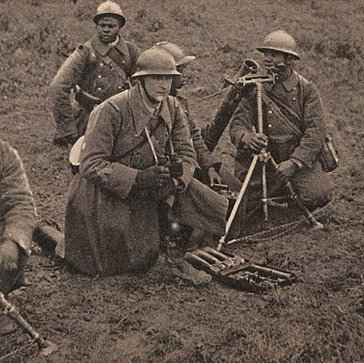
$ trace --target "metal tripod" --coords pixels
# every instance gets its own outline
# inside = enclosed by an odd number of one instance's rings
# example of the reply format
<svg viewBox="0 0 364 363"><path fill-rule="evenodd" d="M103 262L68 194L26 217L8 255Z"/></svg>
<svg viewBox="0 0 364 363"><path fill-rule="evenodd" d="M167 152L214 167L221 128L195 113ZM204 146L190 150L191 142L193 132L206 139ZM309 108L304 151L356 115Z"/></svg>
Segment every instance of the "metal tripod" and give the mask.
<svg viewBox="0 0 364 363"><path fill-rule="evenodd" d="M222 246L225 242L240 205L258 161L261 163L262 171L261 175L262 181L262 200L264 220L268 222L268 206L274 206L279 204L276 202L277 198L268 198L267 177L266 170L268 161L270 162L275 170L279 167L269 152L265 148L258 154L254 154L253 158L248 170L245 178L226 225L225 231L225 235L221 237L218 242L217 251L221 250ZM240 87L244 87L249 84L253 84L256 86L257 104L258 128L258 133L263 133L263 112L262 101L263 83L269 83L273 84L275 81L275 75L255 75L248 75L239 79L237 83ZM315 219L313 215L302 203L295 192L290 182L289 181L284 184L288 192L288 198L293 200L306 217L314 229L322 229L323 225Z"/></svg>

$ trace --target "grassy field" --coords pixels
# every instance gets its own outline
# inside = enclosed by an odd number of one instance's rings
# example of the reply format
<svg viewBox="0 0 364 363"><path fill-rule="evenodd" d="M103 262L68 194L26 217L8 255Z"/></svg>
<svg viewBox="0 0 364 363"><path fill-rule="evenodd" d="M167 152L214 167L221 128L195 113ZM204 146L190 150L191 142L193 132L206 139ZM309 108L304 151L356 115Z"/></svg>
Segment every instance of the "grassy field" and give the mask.
<svg viewBox="0 0 364 363"><path fill-rule="evenodd" d="M364 22L364 3L360 0L343 1L339 0L265 0L253 2L242 0L217 1L123 0L122 4L127 20L123 35L144 50L159 40L168 40L180 45L198 58L190 66L190 83L186 89L191 99L192 111L201 126L210 120L222 99L221 86L226 75L232 76L246 58L261 59L255 48L269 31L284 29L296 38L302 58L295 68L319 87L328 115L328 127L334 135L341 160L340 168L331 174L336 187L334 200L320 213L325 229L316 232L304 227L283 237L251 244L234 244L231 252L296 273L300 280L291 286L262 295L251 294L228 288L216 282L204 287L196 287L175 276L172 267L160 261L153 270L142 276L129 275L102 279L74 275L45 256L32 256L26 273L30 286L10 298L39 331L59 345L59 351L50 357L27 359L31 362L230 362L364 362L364 300L363 191L364 37L361 29ZM39 218L48 220L63 229L63 217L66 193L71 178L67 160L68 151L54 147L51 142L54 130L48 101L48 86L58 68L77 44L86 41L93 33L92 17L99 2L87 0L70 1L42 0L0 0L0 123L1 137L17 148L24 161L37 202ZM1 339L0 356L18 347L28 339L20 331ZM232 165L230 154L233 150L225 133L218 147L228 165Z"/></svg>

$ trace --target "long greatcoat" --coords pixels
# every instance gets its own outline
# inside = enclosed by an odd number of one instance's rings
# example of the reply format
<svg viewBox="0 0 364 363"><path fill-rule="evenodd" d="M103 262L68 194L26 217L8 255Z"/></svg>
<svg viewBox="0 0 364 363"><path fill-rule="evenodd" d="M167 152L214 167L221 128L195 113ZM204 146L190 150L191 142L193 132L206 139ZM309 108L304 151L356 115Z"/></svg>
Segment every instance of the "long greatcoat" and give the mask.
<svg viewBox="0 0 364 363"><path fill-rule="evenodd" d="M30 247L32 238L32 234L36 216L35 203L22 162L16 150L10 146L7 142L0 140L0 236L14 241L20 247L21 253L17 270L9 272L0 271L0 291L7 293L22 282L24 271L25 262L30 253Z"/></svg>
<svg viewBox="0 0 364 363"><path fill-rule="evenodd" d="M145 269L155 261L158 255L159 234L158 221L158 200L152 197L146 198L135 196L130 193L139 170L149 167L155 164L149 143L145 139L144 127L150 122L151 112L145 105L140 85L110 98L93 110L85 136L85 147L82 153L80 171L74 178L71 185L66 211L65 228L65 259L78 270L90 275L114 275L122 272ZM179 217L182 223L202 228L218 234L224 234L227 200L192 178L196 163L187 123L181 107L174 97L169 97L161 106L159 117L160 123L152 133L155 148L158 154L163 154L168 147L170 136L175 151L183 160L183 174L180 181L185 186L183 192L174 194L173 215Z"/></svg>

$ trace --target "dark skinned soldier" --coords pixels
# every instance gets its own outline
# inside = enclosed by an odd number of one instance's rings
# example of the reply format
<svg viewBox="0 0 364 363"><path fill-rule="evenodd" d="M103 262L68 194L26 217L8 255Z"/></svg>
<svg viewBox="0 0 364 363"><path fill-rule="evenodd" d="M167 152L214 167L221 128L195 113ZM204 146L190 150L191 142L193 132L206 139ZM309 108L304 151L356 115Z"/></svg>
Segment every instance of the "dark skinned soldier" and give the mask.
<svg viewBox="0 0 364 363"><path fill-rule="evenodd" d="M194 178L193 177L197 162L184 112L176 99L169 95L173 78L179 76L173 56L165 50L153 48L145 51L138 57L137 70L133 76L137 81L135 86L108 99L93 110L85 135L79 171L74 177L71 185L66 209L65 226L65 260L78 270L89 275L113 275L129 271L143 271L155 263L159 253L159 219L158 213L160 203L169 203L171 218L178 220L187 225L220 235L224 234L228 200ZM174 154L180 161L180 173L172 173L172 169L165 164L165 156Z"/></svg>
<svg viewBox="0 0 364 363"><path fill-rule="evenodd" d="M74 143L85 131L90 113L95 105L115 94L125 90L128 86L128 80L135 70L135 63L139 53L138 48L130 42L123 39L119 32L125 23L125 18L119 5L111 1L106 1L99 6L93 20L96 25L97 35L78 47L66 60L57 73L51 84L52 100L52 112L56 127L56 131L53 142L58 146L64 146ZM72 90L75 94L75 98L79 107L72 107L71 96Z"/></svg>
<svg viewBox="0 0 364 363"><path fill-rule="evenodd" d="M283 182L290 180L301 201L310 209L321 207L328 203L331 199L332 185L319 160L319 155L324 143L326 134L325 117L320 96L316 87L291 68L294 60L298 60L299 56L296 50L296 43L292 36L281 30L277 30L267 35L258 50L263 53L264 66L269 71L277 74L277 80L275 84L263 84L263 109L264 133L257 133L257 118L256 93L254 87L250 94L242 100L232 118L230 129L231 139L237 149L235 164L235 175L243 181L251 161L251 153L258 153L265 148L270 151L278 166L276 172L268 168L268 177L271 181ZM260 178L256 174L251 182L259 184Z"/></svg>

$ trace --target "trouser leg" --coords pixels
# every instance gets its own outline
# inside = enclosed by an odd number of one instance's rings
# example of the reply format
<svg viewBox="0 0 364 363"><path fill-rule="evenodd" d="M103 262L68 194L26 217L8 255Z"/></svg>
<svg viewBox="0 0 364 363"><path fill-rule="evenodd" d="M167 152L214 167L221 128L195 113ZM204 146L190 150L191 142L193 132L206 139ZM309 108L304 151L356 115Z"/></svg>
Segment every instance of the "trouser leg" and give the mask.
<svg viewBox="0 0 364 363"><path fill-rule="evenodd" d="M223 235L225 231L225 224L228 207L228 199L214 191L196 179L193 179L185 192L176 195L176 199L171 210L171 218L183 224L204 230L204 231L219 235Z"/></svg>
<svg viewBox="0 0 364 363"><path fill-rule="evenodd" d="M320 162L316 161L311 168L305 168L297 172L291 179L292 186L302 202L308 209L313 210L317 208L325 206L332 198L333 188L332 182L327 173L323 171Z"/></svg>
<svg viewBox="0 0 364 363"><path fill-rule="evenodd" d="M24 276L25 268L27 260L27 256L25 254L21 254L19 258L18 265L18 269L11 271L7 271L0 269L0 291L5 295L18 288L24 284Z"/></svg>

